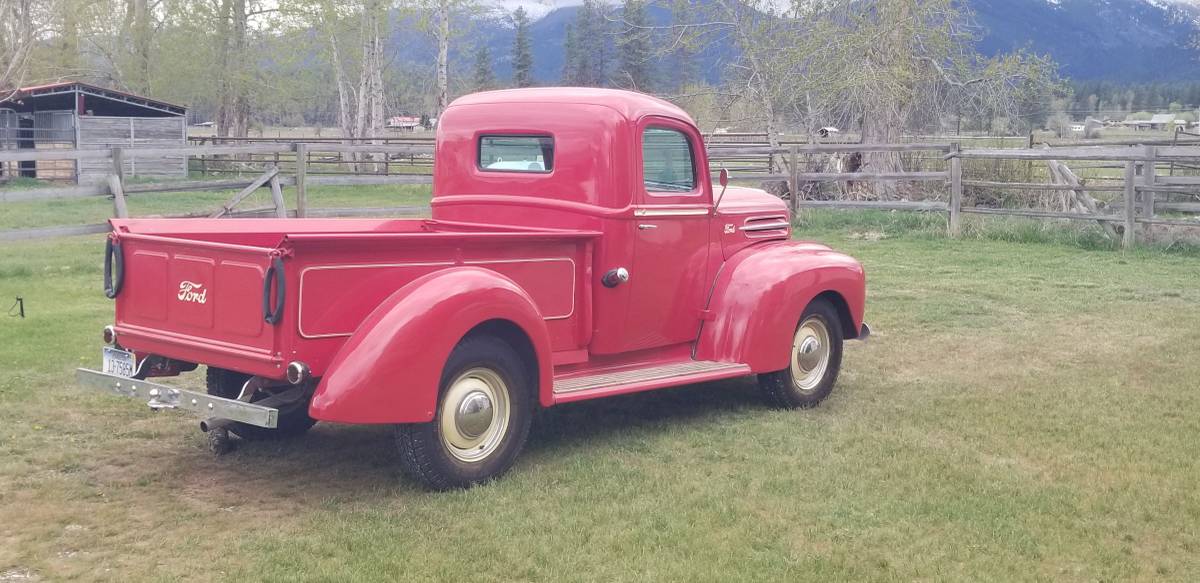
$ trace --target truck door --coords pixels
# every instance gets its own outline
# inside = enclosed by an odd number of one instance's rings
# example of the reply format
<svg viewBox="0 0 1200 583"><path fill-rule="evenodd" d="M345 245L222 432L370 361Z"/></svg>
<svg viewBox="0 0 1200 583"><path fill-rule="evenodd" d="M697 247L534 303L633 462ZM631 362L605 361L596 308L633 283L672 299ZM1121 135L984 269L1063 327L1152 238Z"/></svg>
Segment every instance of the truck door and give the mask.
<svg viewBox="0 0 1200 583"><path fill-rule="evenodd" d="M707 274L712 200L710 181L703 173L706 166L700 140L691 125L667 118L648 117L639 124L640 162L640 182L635 179L634 250L630 281L630 295L624 334L627 351L693 342L698 332Z"/></svg>

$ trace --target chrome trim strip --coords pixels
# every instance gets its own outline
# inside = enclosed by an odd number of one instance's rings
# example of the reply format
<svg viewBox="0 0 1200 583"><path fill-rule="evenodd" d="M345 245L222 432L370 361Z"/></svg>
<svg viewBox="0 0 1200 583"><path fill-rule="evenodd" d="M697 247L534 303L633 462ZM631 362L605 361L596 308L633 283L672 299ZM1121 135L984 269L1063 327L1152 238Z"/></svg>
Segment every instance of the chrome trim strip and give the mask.
<svg viewBox="0 0 1200 583"><path fill-rule="evenodd" d="M786 222L779 222L777 223L760 223L741 227L742 231L747 232L768 231L770 230L785 229L790 225Z"/></svg>
<svg viewBox="0 0 1200 583"><path fill-rule="evenodd" d="M634 217L669 217L692 216L706 216L711 214L711 209L707 207L677 208L666 208L658 207L650 208L643 207L634 209Z"/></svg>
<svg viewBox="0 0 1200 583"><path fill-rule="evenodd" d="M151 382L81 368L76 371L76 380L81 386L135 399L145 398L150 409L180 409L206 417L216 417L267 428L276 428L278 423L278 409L209 395L205 393L172 387Z"/></svg>

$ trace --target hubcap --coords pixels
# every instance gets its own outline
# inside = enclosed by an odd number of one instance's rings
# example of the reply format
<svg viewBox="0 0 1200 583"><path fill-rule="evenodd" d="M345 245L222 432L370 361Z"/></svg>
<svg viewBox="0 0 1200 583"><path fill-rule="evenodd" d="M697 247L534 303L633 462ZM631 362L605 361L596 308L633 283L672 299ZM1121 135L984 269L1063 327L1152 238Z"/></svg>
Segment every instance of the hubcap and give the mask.
<svg viewBox="0 0 1200 583"><path fill-rule="evenodd" d="M466 462L478 462L490 456L502 443L507 431L510 412L508 386L496 371L481 367L466 371L452 381L443 398L439 413L439 425L442 441L448 452L457 459Z"/></svg>
<svg viewBox="0 0 1200 583"><path fill-rule="evenodd" d="M492 404L487 395L480 391L476 391L471 393L462 400L455 415L455 423L460 433L471 438L479 437L489 427L492 421Z"/></svg>
<svg viewBox="0 0 1200 583"><path fill-rule="evenodd" d="M806 393L816 391L828 367L830 356L830 334L825 320L819 316L811 316L801 323L794 338L791 359L791 373L796 389Z"/></svg>

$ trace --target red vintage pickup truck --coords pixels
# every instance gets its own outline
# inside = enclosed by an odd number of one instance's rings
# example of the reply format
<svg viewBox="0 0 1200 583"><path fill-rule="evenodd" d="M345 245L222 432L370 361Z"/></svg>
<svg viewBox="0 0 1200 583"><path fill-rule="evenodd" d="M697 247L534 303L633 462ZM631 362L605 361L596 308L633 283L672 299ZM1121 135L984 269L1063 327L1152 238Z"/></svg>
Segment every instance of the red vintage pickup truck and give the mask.
<svg viewBox="0 0 1200 583"><path fill-rule="evenodd" d="M230 432L243 439L298 435L319 421L395 425L402 470L433 489L467 487L507 471L522 448L535 411L564 403L754 374L769 403L781 407L812 407L828 396L838 376L844 339L864 339L864 271L857 261L820 244L791 241L789 214L782 201L757 189L729 187L726 172L714 189L702 136L684 110L650 96L611 90L554 88L488 92L459 98L441 116L437 137L431 219L114 219L106 250L105 292L116 301L115 324L104 328L104 370L78 370L80 384L147 401L152 408L197 412L215 450L227 448ZM206 391L146 381L196 369L206 366Z"/></svg>

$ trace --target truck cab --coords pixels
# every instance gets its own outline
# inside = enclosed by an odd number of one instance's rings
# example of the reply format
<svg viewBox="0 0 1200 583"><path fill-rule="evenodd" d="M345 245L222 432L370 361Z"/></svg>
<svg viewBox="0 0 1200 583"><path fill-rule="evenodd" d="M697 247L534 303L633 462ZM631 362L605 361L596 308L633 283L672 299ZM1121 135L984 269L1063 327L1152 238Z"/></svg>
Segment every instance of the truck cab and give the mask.
<svg viewBox="0 0 1200 583"><path fill-rule="evenodd" d="M865 279L859 263L820 244L793 242L785 203L760 190L714 184L702 135L686 112L667 102L637 93L602 89L542 88L479 93L455 100L439 118L430 219L114 220L105 260L119 265L106 284L116 302L116 323L105 332L116 365L78 373L83 382L125 395L133 379L166 375L206 366L205 392L156 387L151 406L223 412L204 421L212 436L230 430L244 438L302 432L318 420L396 425L402 469L434 489L462 487L495 478L510 467L523 445L534 410L574 401L754 374L770 403L783 407L811 407L827 397L837 379L843 340L864 338Z"/></svg>

